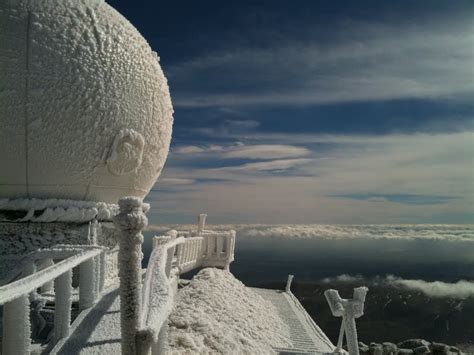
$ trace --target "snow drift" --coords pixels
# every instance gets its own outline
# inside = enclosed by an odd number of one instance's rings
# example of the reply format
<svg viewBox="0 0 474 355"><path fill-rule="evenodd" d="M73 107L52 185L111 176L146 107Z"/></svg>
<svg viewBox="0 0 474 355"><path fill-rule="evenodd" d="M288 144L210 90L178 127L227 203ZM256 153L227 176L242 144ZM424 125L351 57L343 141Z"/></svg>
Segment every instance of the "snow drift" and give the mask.
<svg viewBox="0 0 474 355"><path fill-rule="evenodd" d="M292 344L289 339L289 329L280 319L274 306L246 287L229 272L216 269L207 268L200 271L194 278L189 285L179 291L174 309L169 318L169 339L170 351L175 354L188 353L233 353L266 354L273 353L272 347L286 347Z"/></svg>

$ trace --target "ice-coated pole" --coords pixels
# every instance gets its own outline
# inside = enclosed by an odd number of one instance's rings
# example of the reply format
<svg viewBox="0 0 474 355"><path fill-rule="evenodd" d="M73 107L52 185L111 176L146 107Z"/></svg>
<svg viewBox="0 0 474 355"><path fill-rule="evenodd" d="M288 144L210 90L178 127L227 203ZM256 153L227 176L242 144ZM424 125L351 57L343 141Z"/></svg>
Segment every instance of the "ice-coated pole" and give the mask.
<svg viewBox="0 0 474 355"><path fill-rule="evenodd" d="M345 299L341 298L337 290L330 289L325 291L325 296L330 307L332 314L336 317L342 317L342 322L337 346L334 352L338 352L342 349L343 338L345 333L349 354L352 355L359 355L358 340L355 319L361 317L363 314L365 300L368 289L367 287L360 287L354 289L353 299Z"/></svg>
<svg viewBox="0 0 474 355"><path fill-rule="evenodd" d="M139 329L142 288L142 280L141 269L143 236L141 232L146 226L148 222L145 212L148 210L148 205L142 203L141 199L134 197L126 197L119 200L119 204L120 210L118 215L114 217L114 222L120 233L119 266L120 290L121 324L121 347L123 355L137 355L137 350L136 335Z"/></svg>

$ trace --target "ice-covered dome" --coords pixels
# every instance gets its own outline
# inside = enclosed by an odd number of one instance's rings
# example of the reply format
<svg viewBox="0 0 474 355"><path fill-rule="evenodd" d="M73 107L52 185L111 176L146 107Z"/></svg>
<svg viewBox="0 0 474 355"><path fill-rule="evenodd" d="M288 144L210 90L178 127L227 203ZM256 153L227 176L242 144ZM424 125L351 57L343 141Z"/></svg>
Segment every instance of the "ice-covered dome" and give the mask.
<svg viewBox="0 0 474 355"><path fill-rule="evenodd" d="M159 64L159 59L136 29L122 16L102 0L0 0L0 198L35 197L117 202L120 197L128 195L144 197L149 191L161 172L167 156L171 137L173 111L167 82Z"/></svg>

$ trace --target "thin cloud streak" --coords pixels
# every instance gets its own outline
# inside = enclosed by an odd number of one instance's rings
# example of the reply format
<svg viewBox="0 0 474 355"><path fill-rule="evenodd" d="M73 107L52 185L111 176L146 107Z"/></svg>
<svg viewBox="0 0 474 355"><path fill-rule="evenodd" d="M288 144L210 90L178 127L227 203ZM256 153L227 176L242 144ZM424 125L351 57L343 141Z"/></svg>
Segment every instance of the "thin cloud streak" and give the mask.
<svg viewBox="0 0 474 355"><path fill-rule="evenodd" d="M236 158L255 160L269 160L285 158L291 158L302 157L310 155L311 151L303 147L289 145L275 144L263 144L245 145L241 143L226 146L222 145L192 146L194 145L178 147L174 149L172 153L181 155L190 154L214 154L214 158L238 159Z"/></svg>
<svg viewBox="0 0 474 355"><path fill-rule="evenodd" d="M306 159L302 158L300 159L285 159L268 161L252 163L248 163L238 166L228 167L224 167L216 170L241 171L281 171L286 170L302 165L309 163L313 160L311 159Z"/></svg>
<svg viewBox="0 0 474 355"><path fill-rule="evenodd" d="M357 39L349 35L346 42L321 45L308 39L304 42L272 46L268 49L238 48L197 58L171 67L169 71L177 84L210 76L214 78L218 87L223 86L223 81L229 89L235 86L230 84L251 77L254 84L246 89L238 87L225 94L211 86L195 92L180 89L175 99L176 107L225 107L255 105L314 105L331 103L409 98L451 98L474 93L473 70L472 64L474 57L471 49L474 45L474 29L471 23L462 23L455 27L438 29L439 24L430 24L428 28L410 27L405 30L381 24L354 24L350 32L358 32Z"/></svg>
<svg viewBox="0 0 474 355"><path fill-rule="evenodd" d="M388 275L384 277L379 276L372 278L367 278L360 275L351 275L344 274L334 277L325 278L320 281L326 283L342 283L373 284L387 284L391 286L398 287L421 292L430 297L435 298L450 298L464 300L470 297L474 297L474 282L465 280L461 280L451 283L439 281L428 281L417 279L405 279L392 275Z"/></svg>

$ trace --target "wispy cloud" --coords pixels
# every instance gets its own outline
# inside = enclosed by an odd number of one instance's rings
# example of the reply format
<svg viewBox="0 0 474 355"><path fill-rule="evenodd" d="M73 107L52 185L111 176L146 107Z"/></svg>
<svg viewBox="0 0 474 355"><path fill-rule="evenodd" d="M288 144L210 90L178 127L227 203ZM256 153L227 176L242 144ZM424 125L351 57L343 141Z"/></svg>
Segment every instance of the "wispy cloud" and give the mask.
<svg viewBox="0 0 474 355"><path fill-rule="evenodd" d="M178 148L173 149L172 153L181 154L191 154L202 153L221 152L225 150L231 149L231 147L226 147L221 145L211 144L212 145L201 146L197 146L193 145L177 147Z"/></svg>
<svg viewBox="0 0 474 355"><path fill-rule="evenodd" d="M219 153L214 155L214 158L223 158L230 159L234 158L256 160L266 160L303 157L311 155L311 151L307 148L289 145L273 144L263 144L245 145L241 143L229 145L209 145L197 146L193 145L177 147L172 152L176 154L188 154Z"/></svg>
<svg viewBox="0 0 474 355"><path fill-rule="evenodd" d="M385 202L389 201L403 204L424 205L442 204L454 200L459 197L454 196L432 195L410 194L381 194L370 193L366 194L350 194L332 195L331 197L341 198L345 198L357 200L364 200L374 202Z"/></svg>
<svg viewBox="0 0 474 355"><path fill-rule="evenodd" d="M387 277L387 282L399 286L414 290L418 290L426 294L427 296L440 298L441 297L447 297L459 299L465 299L474 296L474 282L462 280L455 283L450 283L438 281L430 282L422 280L410 280L398 278L391 276L393 277Z"/></svg>
<svg viewBox="0 0 474 355"><path fill-rule="evenodd" d="M311 154L310 150L303 147L299 147L287 145L269 145L258 145L240 146L236 148L225 153L223 157L230 158L236 158L259 159L272 159L289 158L302 157L307 156Z"/></svg>
<svg viewBox="0 0 474 355"><path fill-rule="evenodd" d="M192 184L196 182L196 180L187 178L164 178L160 179L160 185L187 185Z"/></svg>
<svg viewBox="0 0 474 355"><path fill-rule="evenodd" d="M351 283L364 281L364 277L360 275L356 275L354 276L346 274L340 274L342 275L337 275L339 276L325 278L321 280L324 283L343 282Z"/></svg>
<svg viewBox="0 0 474 355"><path fill-rule="evenodd" d="M172 153L181 154L188 154L201 153L205 151L205 149L197 146L182 146L184 147L179 147L174 149L172 152Z"/></svg>
<svg viewBox="0 0 474 355"><path fill-rule="evenodd" d="M246 48L236 48L213 53L178 64L169 69L176 83L202 80L206 77L211 78L206 87L198 91L180 91L175 102L178 107L195 107L218 106L228 107L252 105L307 105L354 101L383 100L406 98L455 98L474 94L472 62L474 58L471 48L474 44L473 23L467 22L450 27L444 24L432 23L425 26L408 26L404 29L394 26L377 23L352 23L345 29L347 41L320 44L308 38L303 41L285 42L264 49ZM248 81L250 77L254 85L250 88L243 88L235 82ZM217 89L224 86L236 89L223 94Z"/></svg>
<svg viewBox="0 0 474 355"><path fill-rule="evenodd" d="M299 159L286 159L266 161L261 162L249 163L244 164L237 166L220 168L221 170L248 171L282 171L287 170L293 168L297 166L306 164L312 161L311 159L306 159L303 158Z"/></svg>
<svg viewBox="0 0 474 355"><path fill-rule="evenodd" d="M400 287L411 290L419 291L430 297L437 298L444 298L465 299L474 296L474 282L465 280L461 280L453 283L438 281L430 281L410 279L405 279L392 275L383 276L378 276L371 278L367 278L360 275L351 276L353 275L342 274L334 277L330 277L322 279L321 282L328 283L353 283L370 285L371 284L385 284L396 287Z"/></svg>

